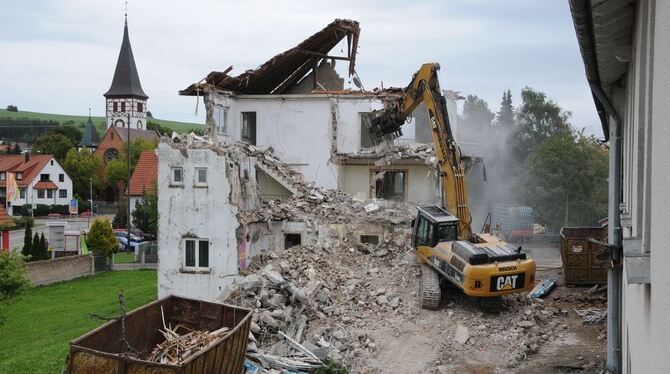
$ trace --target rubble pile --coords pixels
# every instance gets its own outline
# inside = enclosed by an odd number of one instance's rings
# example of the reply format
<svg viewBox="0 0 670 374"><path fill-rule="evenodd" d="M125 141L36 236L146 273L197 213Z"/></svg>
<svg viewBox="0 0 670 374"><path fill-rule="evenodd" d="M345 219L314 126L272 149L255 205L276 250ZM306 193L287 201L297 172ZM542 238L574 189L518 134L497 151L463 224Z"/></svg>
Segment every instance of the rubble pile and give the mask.
<svg viewBox="0 0 670 374"><path fill-rule="evenodd" d="M411 318L416 303L407 299L406 292L415 280L412 272L408 272L407 259L414 262L413 255L405 256L407 248L395 245L404 242L408 232L404 229L399 229L378 245L360 244L351 238L341 240L329 238L307 245L292 247L280 254L271 253L257 259L255 264L257 269L233 284L223 301L255 310L251 331L255 337L248 347L249 357L261 363L264 357L280 357L288 355L293 345L283 335L301 345L321 360L342 361L346 363L357 357L366 356L374 352L376 348L375 340L366 330L387 317L396 316ZM283 369L277 366L270 366L276 369Z"/></svg>

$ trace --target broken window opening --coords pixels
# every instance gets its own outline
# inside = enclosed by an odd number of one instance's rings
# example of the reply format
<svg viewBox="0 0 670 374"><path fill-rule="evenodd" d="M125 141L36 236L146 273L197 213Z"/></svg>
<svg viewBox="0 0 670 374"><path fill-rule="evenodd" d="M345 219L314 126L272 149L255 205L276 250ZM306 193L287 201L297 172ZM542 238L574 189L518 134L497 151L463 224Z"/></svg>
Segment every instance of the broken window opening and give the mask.
<svg viewBox="0 0 670 374"><path fill-rule="evenodd" d="M359 240L361 244L370 244L377 245L379 242L379 236L377 235L360 235Z"/></svg>
<svg viewBox="0 0 670 374"><path fill-rule="evenodd" d="M285 236L284 249L286 249L290 248L294 246L301 245L301 234L291 233L286 233Z"/></svg>
<svg viewBox="0 0 670 374"><path fill-rule="evenodd" d="M405 201L406 195L406 171L386 171L381 178L374 181L375 191L375 198L400 201Z"/></svg>
<svg viewBox="0 0 670 374"><path fill-rule="evenodd" d="M367 112L359 112L360 132L360 149L370 148L374 146L370 134L369 129L370 127L371 113Z"/></svg>
<svg viewBox="0 0 670 374"><path fill-rule="evenodd" d="M242 112L242 117L241 136L242 140L252 145L256 145L256 112Z"/></svg>
<svg viewBox="0 0 670 374"><path fill-rule="evenodd" d="M206 239L184 239L184 261L183 268L189 270L209 270L209 241Z"/></svg>

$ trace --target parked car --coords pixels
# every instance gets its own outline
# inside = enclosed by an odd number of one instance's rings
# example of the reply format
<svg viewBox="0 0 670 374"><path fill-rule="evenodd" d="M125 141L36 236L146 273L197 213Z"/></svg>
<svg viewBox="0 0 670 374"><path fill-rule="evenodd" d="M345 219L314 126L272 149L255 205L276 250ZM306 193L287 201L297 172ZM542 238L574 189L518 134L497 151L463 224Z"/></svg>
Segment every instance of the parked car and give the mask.
<svg viewBox="0 0 670 374"><path fill-rule="evenodd" d="M115 236L120 237L124 237L122 238L127 239L128 235L128 233L126 229L114 229L113 231ZM135 234L131 231L130 236L131 241L141 242L146 240L141 236L139 236Z"/></svg>
<svg viewBox="0 0 670 374"><path fill-rule="evenodd" d="M126 237L122 236L116 236L117 241L119 244L120 251L124 252L128 251L129 252L134 252L136 247L140 246L140 241L136 241L131 238L130 243L129 245Z"/></svg>

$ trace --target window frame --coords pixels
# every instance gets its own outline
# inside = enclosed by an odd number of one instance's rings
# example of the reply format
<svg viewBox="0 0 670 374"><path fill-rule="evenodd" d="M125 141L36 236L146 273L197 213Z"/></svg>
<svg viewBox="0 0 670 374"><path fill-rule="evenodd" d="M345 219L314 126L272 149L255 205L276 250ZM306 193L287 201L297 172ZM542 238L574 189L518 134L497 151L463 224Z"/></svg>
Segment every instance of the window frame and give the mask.
<svg viewBox="0 0 670 374"><path fill-rule="evenodd" d="M27 192L26 188L20 188L19 191L19 197L20 199L24 199L26 198L26 194Z"/></svg>
<svg viewBox="0 0 670 374"><path fill-rule="evenodd" d="M369 187L370 185L369 192L370 190L369 197L372 198L383 199L402 202L407 202L409 195L409 169L397 169L371 169L370 172ZM386 197L380 194L383 191L377 188L379 182L383 188L384 184L384 178L388 175L394 174L398 173L402 174L402 198L398 199ZM382 172L386 172L385 176L378 180L374 180L375 176ZM396 195L394 191L391 195ZM395 182L393 185L395 186Z"/></svg>
<svg viewBox="0 0 670 374"><path fill-rule="evenodd" d="M241 140L249 144L256 145L257 143L257 130L258 116L256 111L246 111L240 113L240 136ZM244 126L246 122L247 126Z"/></svg>
<svg viewBox="0 0 670 374"><path fill-rule="evenodd" d="M51 199L55 198L54 197L54 194L52 189L48 189L46 194L46 198Z"/></svg>
<svg viewBox="0 0 670 374"><path fill-rule="evenodd" d="M65 180L65 175L61 173L59 173L59 182L64 182Z"/></svg>
<svg viewBox="0 0 670 374"><path fill-rule="evenodd" d="M224 135L228 135L229 123L229 106L216 106L215 115L216 130L218 134Z"/></svg>
<svg viewBox="0 0 670 374"><path fill-rule="evenodd" d="M182 166L171 166L170 169L170 185L173 186L183 186L184 184L184 170ZM181 179L178 181L175 180L175 171L176 171L179 170Z"/></svg>
<svg viewBox="0 0 670 374"><path fill-rule="evenodd" d="M45 181L50 181L50 174L46 173L42 173L44 174L40 174L40 181L47 182ZM46 179L43 177L46 176Z"/></svg>
<svg viewBox="0 0 670 374"><path fill-rule="evenodd" d="M199 166L194 168L194 186L197 187L207 187L208 183L208 168L206 167ZM204 182L200 181L200 172L203 171L204 169L205 175L205 180Z"/></svg>
<svg viewBox="0 0 670 374"><path fill-rule="evenodd" d="M366 118L371 119L371 112L358 112L359 126L359 150L367 149L375 147L373 142L368 128L366 127L364 119ZM369 142L369 146L364 146L364 138ZM364 132L366 130L367 134Z"/></svg>
<svg viewBox="0 0 670 374"><path fill-rule="evenodd" d="M15 179L20 181L23 180L23 172L16 172L15 175Z"/></svg>
<svg viewBox="0 0 670 374"><path fill-rule="evenodd" d="M67 189L59 189L58 192L58 198L67 198ZM61 193L64 192L64 194Z"/></svg>
<svg viewBox="0 0 670 374"><path fill-rule="evenodd" d="M211 272L211 244L208 238L184 238L181 251L182 257L182 270L189 272ZM193 266L187 265L187 247L190 242L194 242L193 252ZM206 248L207 257L205 266L202 266L201 261L201 246L206 243Z"/></svg>
<svg viewBox="0 0 670 374"><path fill-rule="evenodd" d="M44 199L45 197L45 190L43 189L38 189L37 192L37 198L40 199Z"/></svg>
<svg viewBox="0 0 670 374"><path fill-rule="evenodd" d="M5 181L7 178L7 173L5 172L0 172L0 181Z"/></svg>

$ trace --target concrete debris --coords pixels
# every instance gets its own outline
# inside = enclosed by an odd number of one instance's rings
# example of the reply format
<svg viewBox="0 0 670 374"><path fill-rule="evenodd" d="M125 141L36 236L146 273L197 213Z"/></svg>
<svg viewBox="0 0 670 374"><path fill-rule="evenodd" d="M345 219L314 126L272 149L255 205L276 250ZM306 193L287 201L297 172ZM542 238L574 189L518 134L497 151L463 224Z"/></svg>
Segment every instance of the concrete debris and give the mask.
<svg viewBox="0 0 670 374"><path fill-rule="evenodd" d="M605 321L607 315L607 311L602 309L593 308L584 309L580 310L576 309L574 311L577 315L581 317L584 324L596 324Z"/></svg>
<svg viewBox="0 0 670 374"><path fill-rule="evenodd" d="M462 345L466 344L470 337L470 334L468 328L458 323L454 337L454 341L459 344Z"/></svg>

